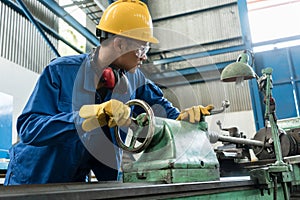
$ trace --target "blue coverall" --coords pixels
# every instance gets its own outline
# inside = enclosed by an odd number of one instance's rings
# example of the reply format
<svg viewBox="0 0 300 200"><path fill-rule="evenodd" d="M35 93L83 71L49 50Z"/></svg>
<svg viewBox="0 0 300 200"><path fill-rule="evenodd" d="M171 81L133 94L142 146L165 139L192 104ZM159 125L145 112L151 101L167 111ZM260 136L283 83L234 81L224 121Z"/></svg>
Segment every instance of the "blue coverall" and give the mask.
<svg viewBox="0 0 300 200"><path fill-rule="evenodd" d="M115 145L114 137L112 133L113 129L106 127L98 128L93 131L86 133L81 129L81 124L83 120L78 115L78 111L82 105L89 104L95 104L95 77L97 77L97 70L93 67L90 53L72 56L60 57L54 60L45 68L38 81L22 113L17 120L17 129L20 141L14 145L10 150L10 162L8 168L4 185L31 184L70 182L84 182L91 169L99 181L118 180L120 176L120 167L122 151ZM178 109L172 106L170 102L164 98L161 90L154 83L147 79L138 68L135 73L125 73L128 80L128 87L126 92L122 94L116 93L109 91L103 101L106 101L112 98L125 102L131 99L138 99L145 100L154 110L154 115L174 119L179 115Z"/></svg>

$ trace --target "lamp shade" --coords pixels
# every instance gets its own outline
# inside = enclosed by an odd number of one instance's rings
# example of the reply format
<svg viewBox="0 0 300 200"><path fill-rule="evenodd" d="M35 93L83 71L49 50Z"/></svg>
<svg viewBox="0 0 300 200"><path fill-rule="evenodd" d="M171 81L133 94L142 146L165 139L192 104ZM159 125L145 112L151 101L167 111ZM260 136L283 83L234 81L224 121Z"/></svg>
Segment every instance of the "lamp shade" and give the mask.
<svg viewBox="0 0 300 200"><path fill-rule="evenodd" d="M248 65L248 56L246 53L242 53L238 58L237 61L226 66L223 70L221 74L221 81L228 82L234 82L238 79L241 78L244 80L251 79L256 77L254 71L250 65Z"/></svg>

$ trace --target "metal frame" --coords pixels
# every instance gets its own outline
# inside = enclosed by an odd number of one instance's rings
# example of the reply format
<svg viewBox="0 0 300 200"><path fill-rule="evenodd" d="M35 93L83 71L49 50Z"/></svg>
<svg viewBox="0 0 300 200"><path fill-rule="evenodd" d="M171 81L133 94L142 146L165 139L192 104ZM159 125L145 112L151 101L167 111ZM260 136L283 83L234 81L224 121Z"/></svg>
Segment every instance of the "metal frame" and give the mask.
<svg viewBox="0 0 300 200"><path fill-rule="evenodd" d="M91 43L96 46L100 45L99 39L85 27L83 26L75 19L60 6L53 0L39 0L41 3L54 13L65 21L76 30L81 34Z"/></svg>

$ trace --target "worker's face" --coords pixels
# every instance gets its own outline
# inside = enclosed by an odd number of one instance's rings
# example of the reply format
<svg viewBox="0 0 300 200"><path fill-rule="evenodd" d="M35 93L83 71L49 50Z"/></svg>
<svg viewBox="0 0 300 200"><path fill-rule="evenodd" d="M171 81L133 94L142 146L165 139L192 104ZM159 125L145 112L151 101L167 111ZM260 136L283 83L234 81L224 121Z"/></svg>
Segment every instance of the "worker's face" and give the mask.
<svg viewBox="0 0 300 200"><path fill-rule="evenodd" d="M133 73L137 67L139 67L142 63L144 61L147 59L147 55L146 55L150 48L149 44L150 43L141 41L130 39L126 39L126 45L124 53L120 58L120 61L122 66L125 70Z"/></svg>

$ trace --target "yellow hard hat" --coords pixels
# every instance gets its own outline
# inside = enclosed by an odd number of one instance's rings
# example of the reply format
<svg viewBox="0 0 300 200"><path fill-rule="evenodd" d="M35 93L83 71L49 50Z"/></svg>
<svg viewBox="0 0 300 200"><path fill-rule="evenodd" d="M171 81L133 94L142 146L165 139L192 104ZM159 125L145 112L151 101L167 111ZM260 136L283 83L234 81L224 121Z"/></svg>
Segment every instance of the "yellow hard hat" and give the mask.
<svg viewBox="0 0 300 200"><path fill-rule="evenodd" d="M130 38L145 41L152 43L156 43L160 42L153 36L153 30L152 19L146 4L138 0L118 0L110 5L104 12L101 18L99 23L96 27L101 30L106 32L124 36Z"/></svg>

